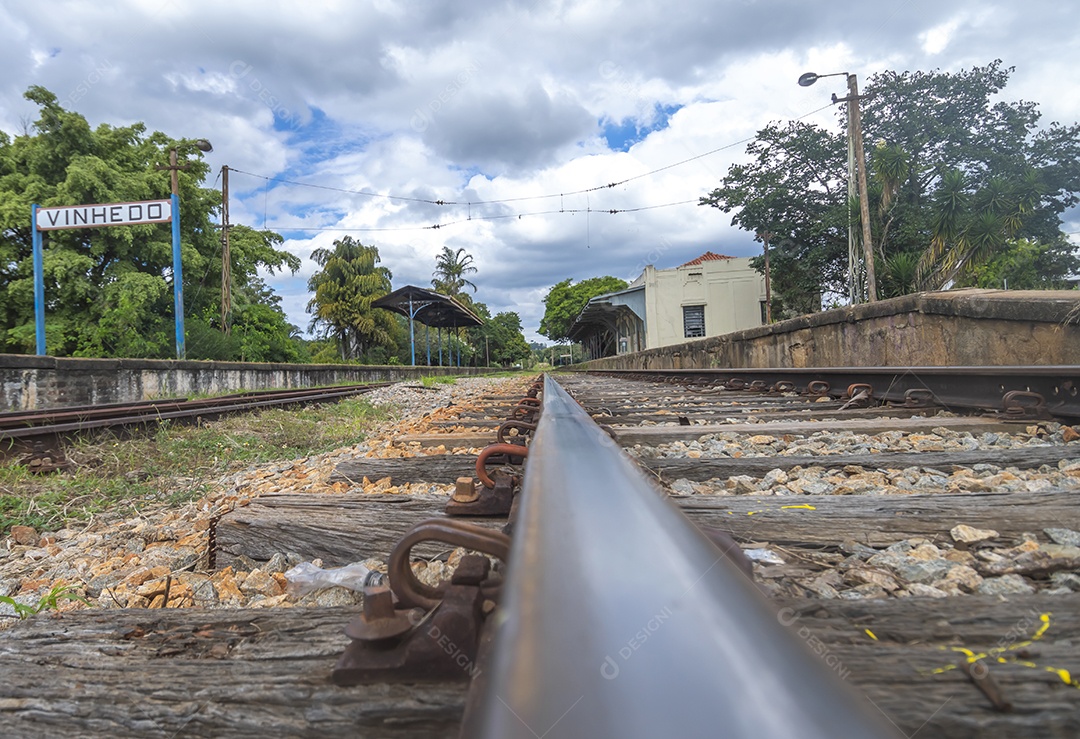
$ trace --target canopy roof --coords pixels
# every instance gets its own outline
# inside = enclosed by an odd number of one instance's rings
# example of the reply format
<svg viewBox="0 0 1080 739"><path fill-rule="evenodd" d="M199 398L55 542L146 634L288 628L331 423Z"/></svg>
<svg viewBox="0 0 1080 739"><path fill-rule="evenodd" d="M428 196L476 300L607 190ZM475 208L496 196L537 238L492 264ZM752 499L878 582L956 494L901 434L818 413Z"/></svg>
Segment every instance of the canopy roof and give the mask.
<svg viewBox="0 0 1080 739"><path fill-rule="evenodd" d="M393 311L429 326L449 328L467 326L479 326L484 323L481 318L464 306L446 295L415 286L404 286L373 302L372 306Z"/></svg>
<svg viewBox="0 0 1080 739"><path fill-rule="evenodd" d="M620 315L634 317L644 322L644 283L621 290L596 296L588 301L571 325L567 335L573 341L581 341L590 334L607 329L614 329ZM637 297L637 302L632 298Z"/></svg>

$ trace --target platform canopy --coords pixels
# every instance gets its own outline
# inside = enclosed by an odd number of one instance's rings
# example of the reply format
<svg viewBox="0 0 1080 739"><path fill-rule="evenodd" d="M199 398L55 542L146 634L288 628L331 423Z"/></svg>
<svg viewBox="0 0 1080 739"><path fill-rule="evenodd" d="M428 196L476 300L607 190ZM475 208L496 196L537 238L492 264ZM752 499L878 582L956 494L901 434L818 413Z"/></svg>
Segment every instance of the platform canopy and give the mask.
<svg viewBox="0 0 1080 739"><path fill-rule="evenodd" d="M404 286L372 302L372 306L389 310L405 316L410 319L410 340L412 352L412 364L415 365L415 335L412 322L417 321L427 326L439 328L455 328L483 325L483 320L470 310L450 297L427 289L415 286Z"/></svg>
<svg viewBox="0 0 1080 739"><path fill-rule="evenodd" d="M428 326L445 328L452 327L479 326L483 324L483 320L467 308L448 296L416 286L404 286L373 302L371 306L391 310Z"/></svg>

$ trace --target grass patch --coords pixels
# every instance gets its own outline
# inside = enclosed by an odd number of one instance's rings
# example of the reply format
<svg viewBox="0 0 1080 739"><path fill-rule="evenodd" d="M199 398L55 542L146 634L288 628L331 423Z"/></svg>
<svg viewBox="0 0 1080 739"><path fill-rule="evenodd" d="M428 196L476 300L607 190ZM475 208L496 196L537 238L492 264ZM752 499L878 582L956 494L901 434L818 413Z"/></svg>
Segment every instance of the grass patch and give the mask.
<svg viewBox="0 0 1080 739"><path fill-rule="evenodd" d="M8 596L0 596L0 602L9 605L14 609L16 617L24 619L42 612L56 610L61 601L78 601L90 606L90 602L77 593L74 585L65 585L63 586L55 586L46 594L40 598L36 604L23 604Z"/></svg>
<svg viewBox="0 0 1080 739"><path fill-rule="evenodd" d="M450 385L455 384L458 377L451 375L439 375L435 376L421 376L421 383L423 387L435 387L436 385L445 384Z"/></svg>
<svg viewBox="0 0 1080 739"><path fill-rule="evenodd" d="M68 444L64 453L73 466L69 471L50 475L32 475L21 465L10 463L0 464L0 535L6 534L12 525L34 526L38 531L55 529L70 521L84 520L104 512L134 512L153 505L178 504L203 497L217 477L256 464L287 460L317 454L360 442L373 424L389 417L388 409L374 406L361 396L334 403L289 410L274 409L226 417L198 427L165 422L156 428L123 440L110 433L95 434Z"/></svg>
<svg viewBox="0 0 1080 739"><path fill-rule="evenodd" d="M503 378L534 378L540 375L544 370L540 368L522 369L517 370L513 369L501 370L483 374L484 378L500 379Z"/></svg>

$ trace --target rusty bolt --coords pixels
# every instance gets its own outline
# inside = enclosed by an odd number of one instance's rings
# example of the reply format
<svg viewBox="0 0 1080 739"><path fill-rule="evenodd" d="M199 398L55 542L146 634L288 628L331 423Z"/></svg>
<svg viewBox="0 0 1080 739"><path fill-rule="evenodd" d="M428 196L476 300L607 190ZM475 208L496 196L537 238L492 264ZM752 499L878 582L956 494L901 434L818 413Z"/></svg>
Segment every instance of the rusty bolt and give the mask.
<svg viewBox="0 0 1080 739"><path fill-rule="evenodd" d="M455 502L462 503L468 503L476 501L479 497L474 478L470 477L458 477L456 483L456 487L452 497Z"/></svg>
<svg viewBox="0 0 1080 739"><path fill-rule="evenodd" d="M412 629L413 622L408 611L396 611L394 607L393 596L389 588L385 586L364 587L363 612L346 626L345 633L352 639L366 641L380 641L395 638Z"/></svg>

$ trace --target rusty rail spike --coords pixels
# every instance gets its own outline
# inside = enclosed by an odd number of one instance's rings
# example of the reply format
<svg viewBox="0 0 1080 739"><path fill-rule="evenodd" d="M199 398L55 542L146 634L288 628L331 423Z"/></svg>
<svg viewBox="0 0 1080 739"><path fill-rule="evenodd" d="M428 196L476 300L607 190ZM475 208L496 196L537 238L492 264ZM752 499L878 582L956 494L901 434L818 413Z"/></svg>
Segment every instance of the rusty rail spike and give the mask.
<svg viewBox="0 0 1080 739"><path fill-rule="evenodd" d="M1047 408L1045 398L1040 393L1029 391L1014 390L1006 393L1001 400L1006 415L1012 418L1037 419L1051 418Z"/></svg>
<svg viewBox="0 0 1080 739"><path fill-rule="evenodd" d="M498 443L503 444L510 443L507 439L508 432L513 429L520 430L516 438L522 438L528 436L537 429L537 424L516 420L509 420L502 423L497 430L497 439Z"/></svg>
<svg viewBox="0 0 1080 739"><path fill-rule="evenodd" d="M411 566L411 551L418 544L428 541L436 541L488 554L506 562L509 556L510 538L501 532L457 521L430 519L416 525L405 534L392 551L388 564L388 578L391 589L401 605L407 608L422 608L428 611L438 605L442 598L443 586L435 587L421 582L414 573ZM483 586L484 596L489 599L497 599L499 583L491 583Z"/></svg>
<svg viewBox="0 0 1080 739"><path fill-rule="evenodd" d="M486 469L486 465L489 458L496 454L504 454L510 457L518 457L523 458L528 456L528 448L516 444L498 443L490 445L481 451L477 458L476 465L476 475L484 486L490 488L494 488L495 484L491 477L487 475Z"/></svg>

